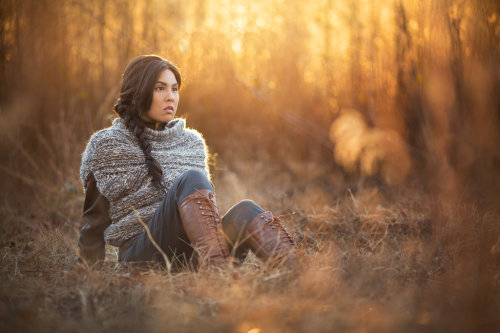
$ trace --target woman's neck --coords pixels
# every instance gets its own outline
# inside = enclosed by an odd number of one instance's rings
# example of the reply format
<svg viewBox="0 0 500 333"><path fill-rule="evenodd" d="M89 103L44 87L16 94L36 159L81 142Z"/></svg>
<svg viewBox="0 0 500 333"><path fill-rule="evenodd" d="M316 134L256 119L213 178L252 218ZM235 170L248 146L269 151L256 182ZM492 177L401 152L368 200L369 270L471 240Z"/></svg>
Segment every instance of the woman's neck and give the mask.
<svg viewBox="0 0 500 333"><path fill-rule="evenodd" d="M152 129L155 130L163 130L165 127L166 123L156 122L144 122L147 127Z"/></svg>

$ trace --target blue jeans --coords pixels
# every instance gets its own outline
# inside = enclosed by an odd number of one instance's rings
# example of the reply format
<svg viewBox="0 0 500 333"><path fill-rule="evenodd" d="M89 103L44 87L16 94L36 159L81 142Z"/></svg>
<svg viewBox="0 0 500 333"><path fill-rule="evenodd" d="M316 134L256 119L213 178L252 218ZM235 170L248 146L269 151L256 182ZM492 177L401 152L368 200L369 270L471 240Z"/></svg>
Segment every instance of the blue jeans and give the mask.
<svg viewBox="0 0 500 333"><path fill-rule="evenodd" d="M176 179L152 218L147 224L154 240L166 254L175 267L179 267L192 264L195 252L185 232L177 207L186 197L198 190L206 189L214 191L213 185L201 171L193 169L186 172ZM249 223L264 210L250 200L243 200L232 207L222 218L223 229L232 255L242 261L248 252L248 248L244 243L245 234ZM163 261L162 257L144 230L133 243L120 255L120 261L127 262L159 262Z"/></svg>

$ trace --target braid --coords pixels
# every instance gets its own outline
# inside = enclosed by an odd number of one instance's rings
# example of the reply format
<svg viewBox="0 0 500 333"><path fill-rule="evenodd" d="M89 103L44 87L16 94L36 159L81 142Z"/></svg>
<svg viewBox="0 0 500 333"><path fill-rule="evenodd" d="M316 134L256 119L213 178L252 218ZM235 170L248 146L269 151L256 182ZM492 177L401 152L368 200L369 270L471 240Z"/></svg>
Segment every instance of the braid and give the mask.
<svg viewBox="0 0 500 333"><path fill-rule="evenodd" d="M128 129L135 135L139 142L140 147L145 156L146 162L146 166L150 175L152 176L154 185L160 189L165 190L166 188L163 178L162 170L159 164L151 154L152 146L148 139L144 135L145 124L141 118L137 116L137 113L135 105L124 105L119 99L113 108L125 122Z"/></svg>
<svg viewBox="0 0 500 333"><path fill-rule="evenodd" d="M153 180L153 184L164 191L166 190L166 186L163 180L163 175L161 167L151 154L152 148L151 144L144 134L145 124L141 117L150 109L152 101L154 85L160 73L165 70L170 70L174 75L179 87L181 83L181 76L177 68L168 61L157 56L153 55L138 56L128 64L123 74L122 86L120 92L120 97L115 104L114 109L119 116L123 119L128 129L135 135L144 154L146 162L147 169Z"/></svg>

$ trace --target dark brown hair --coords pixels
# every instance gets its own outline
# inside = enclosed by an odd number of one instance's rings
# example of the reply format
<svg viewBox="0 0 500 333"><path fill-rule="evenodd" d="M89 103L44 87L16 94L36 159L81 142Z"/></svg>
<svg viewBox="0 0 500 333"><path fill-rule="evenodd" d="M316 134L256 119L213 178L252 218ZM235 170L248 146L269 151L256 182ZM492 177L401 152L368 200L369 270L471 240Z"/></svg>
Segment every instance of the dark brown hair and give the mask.
<svg viewBox="0 0 500 333"><path fill-rule="evenodd" d="M181 78L180 73L176 67L168 61L156 55L144 55L135 58L129 63L124 71L120 93L120 97L117 101L114 107L115 112L124 120L126 125L135 135L139 141L139 145L144 153L149 174L152 176L154 184L165 191L161 167L151 154L151 144L148 139L144 136L144 129L146 125L141 116L148 112L151 107L154 85L159 75L166 69L171 70L175 77L180 89L181 83Z"/></svg>

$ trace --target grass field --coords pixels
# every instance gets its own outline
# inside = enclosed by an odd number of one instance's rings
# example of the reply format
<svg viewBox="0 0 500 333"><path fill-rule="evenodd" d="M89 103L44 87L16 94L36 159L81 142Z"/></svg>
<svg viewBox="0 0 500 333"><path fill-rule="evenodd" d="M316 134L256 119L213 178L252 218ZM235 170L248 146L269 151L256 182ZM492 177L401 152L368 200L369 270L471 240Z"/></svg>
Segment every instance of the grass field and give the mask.
<svg viewBox="0 0 500 333"><path fill-rule="evenodd" d="M276 213L297 213L284 223L293 232L299 247L298 265L291 271L268 268L251 254L242 266L221 270L194 272L187 269L170 275L162 268L143 270L118 264L112 248L108 248L107 260L102 267L79 267L69 270L76 255L76 244L83 196L71 187L60 187L38 210L16 211L5 205L2 209L1 273L1 327L4 332L137 331L277 332L493 332L498 326L500 244L498 240L498 213L484 211L470 200L451 202L437 196L425 194L416 187L391 188L367 184L339 184L332 179L342 179L332 171L323 170L320 178L307 179L306 175L281 174L276 178L248 165L244 176L219 172L217 186L220 210L225 210L234 202L247 197L253 198Z"/></svg>

